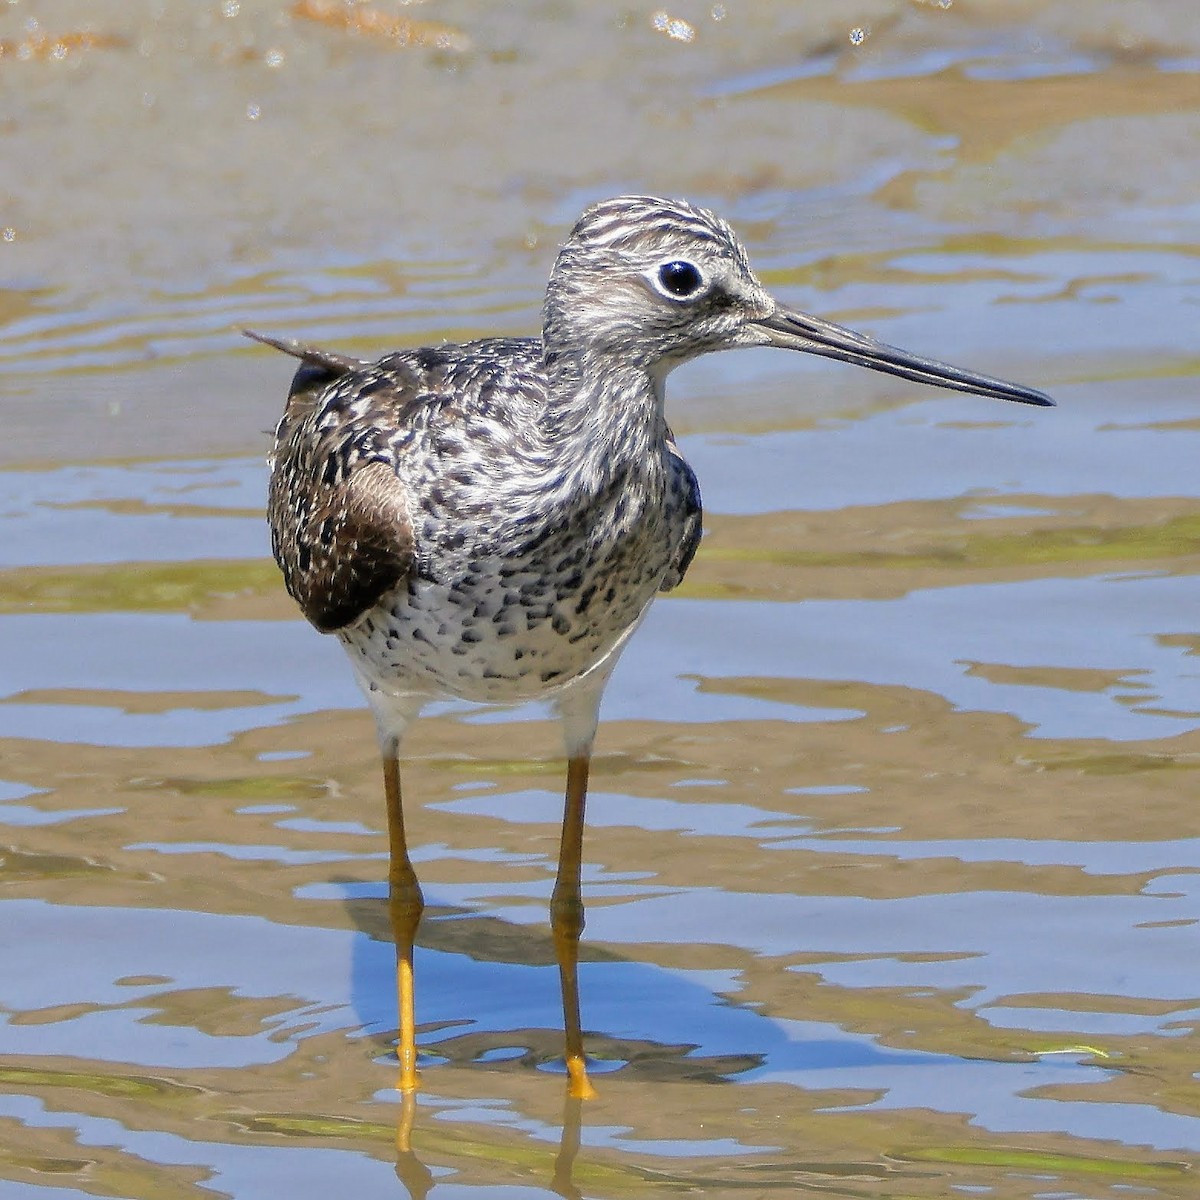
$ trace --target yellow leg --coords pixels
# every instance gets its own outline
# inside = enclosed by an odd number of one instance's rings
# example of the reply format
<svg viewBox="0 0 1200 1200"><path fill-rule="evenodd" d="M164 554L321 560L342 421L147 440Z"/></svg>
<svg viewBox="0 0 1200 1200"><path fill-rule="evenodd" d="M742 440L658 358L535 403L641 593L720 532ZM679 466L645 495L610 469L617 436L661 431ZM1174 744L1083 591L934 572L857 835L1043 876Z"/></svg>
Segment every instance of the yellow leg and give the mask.
<svg viewBox="0 0 1200 1200"><path fill-rule="evenodd" d="M584 914L580 891L582 843L590 754L580 754L568 760L567 785L558 872L550 906L551 923L560 973L564 1018L568 1095L579 1100L593 1098L596 1094L588 1079L582 1044L577 971L579 939L584 926Z"/></svg>
<svg viewBox="0 0 1200 1200"><path fill-rule="evenodd" d="M422 893L408 855L403 818L398 756L394 744L382 752L390 850L389 881L389 910L396 952L399 1029L397 1052L400 1067L398 1087L403 1092L412 1092L417 1085L413 972L413 943L423 909Z"/></svg>

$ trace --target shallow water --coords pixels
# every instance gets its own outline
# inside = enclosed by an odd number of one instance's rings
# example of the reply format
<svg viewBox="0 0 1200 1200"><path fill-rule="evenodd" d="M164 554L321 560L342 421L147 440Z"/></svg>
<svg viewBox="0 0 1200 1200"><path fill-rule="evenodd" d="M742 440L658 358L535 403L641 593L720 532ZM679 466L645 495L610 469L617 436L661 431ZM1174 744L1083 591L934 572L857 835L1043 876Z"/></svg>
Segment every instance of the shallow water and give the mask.
<svg viewBox="0 0 1200 1200"><path fill-rule="evenodd" d="M679 5L656 28L655 9L542 5L517 20L501 5L361 6L306 5L19 2L0 18L0 676L0 1197L619 1196L635 1194L1188 1198L1200 1163L1200 845L1194 814L1200 771L1199 477L1200 33L1190 3ZM770 287L791 302L923 352L1047 388L1061 407L1033 411L770 352L719 356L672 377L671 418L706 491L706 540L683 589L658 603L620 665L605 703L585 846L584 1018L600 1099L564 1104L557 977L546 918L561 808L557 729L544 711L441 706L417 726L404 771L410 830L429 905L416 954L423 1090L406 1106L394 1092L392 957L383 902L386 844L374 735L339 649L300 621L270 561L263 516L264 456L290 368L235 333L246 324L368 355L423 340L532 329L555 242L587 200L633 188L687 195L733 218ZM371 14L417 19L404 47Z"/></svg>

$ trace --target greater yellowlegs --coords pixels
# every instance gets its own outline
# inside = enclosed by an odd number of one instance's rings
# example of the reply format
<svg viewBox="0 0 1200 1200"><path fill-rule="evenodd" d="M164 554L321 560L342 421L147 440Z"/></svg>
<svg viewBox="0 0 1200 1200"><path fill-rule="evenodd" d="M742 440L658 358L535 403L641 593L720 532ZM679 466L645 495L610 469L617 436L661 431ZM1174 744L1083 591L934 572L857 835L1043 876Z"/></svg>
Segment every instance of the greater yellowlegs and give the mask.
<svg viewBox="0 0 1200 1200"><path fill-rule="evenodd" d="M550 913L561 978L569 1088L573 1096L590 1095L581 1035L577 978L578 943L584 922L579 886L585 799L601 695L617 659L656 595L680 583L701 539L701 502L697 480L674 442L664 411L665 379L672 368L708 352L769 345L820 355L946 388L1046 407L1054 402L1038 391L914 355L779 304L758 281L739 240L724 219L686 202L628 195L596 204L582 215L559 252L547 286L541 337L488 339L394 352L371 363L288 341L251 335L302 360L276 433L269 498L272 544L289 591L313 626L340 639L375 717L382 756L390 842L390 914L396 946L401 1090L416 1087L412 947L424 901L408 855L401 801L399 754L405 731L426 703L445 696L498 705L549 698L561 717L567 760L565 814Z"/></svg>

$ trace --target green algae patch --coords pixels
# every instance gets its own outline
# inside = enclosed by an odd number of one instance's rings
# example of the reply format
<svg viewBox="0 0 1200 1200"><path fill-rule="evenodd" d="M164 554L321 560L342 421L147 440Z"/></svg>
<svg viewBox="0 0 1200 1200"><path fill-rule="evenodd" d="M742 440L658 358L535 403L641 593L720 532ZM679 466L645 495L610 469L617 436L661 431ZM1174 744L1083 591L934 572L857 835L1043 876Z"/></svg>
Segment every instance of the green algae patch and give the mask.
<svg viewBox="0 0 1200 1200"><path fill-rule="evenodd" d="M331 1138L349 1138L368 1141L395 1140L396 1126L331 1115L303 1115L280 1113L262 1113L251 1116L230 1116L230 1121L248 1132L298 1138L324 1139Z"/></svg>
<svg viewBox="0 0 1200 1200"><path fill-rule="evenodd" d="M1200 554L1200 514L1190 514L1146 525L1111 528L1081 526L951 538L926 550L892 552L868 549L847 552L787 550L774 546L702 546L698 556L701 561L758 561L795 567L884 567L914 569L935 567L994 568L1051 564L1160 561Z"/></svg>
<svg viewBox="0 0 1200 1200"><path fill-rule="evenodd" d="M0 1086L11 1086L26 1089L50 1087L59 1088L71 1088L105 1096L123 1098L178 1097L199 1095L204 1089L152 1076L111 1074L47 1069L0 1068Z"/></svg>
<svg viewBox="0 0 1200 1200"><path fill-rule="evenodd" d="M188 612L217 597L264 595L282 590L282 582L277 567L269 560L200 560L186 563L127 563L70 567L35 567L0 571L0 615L23 613Z"/></svg>
<svg viewBox="0 0 1200 1200"><path fill-rule="evenodd" d="M1153 1180L1175 1179L1191 1170L1188 1163L1168 1161L1133 1162L1019 1148L992 1148L965 1146L931 1146L890 1151L889 1157L903 1162L922 1163L938 1163L953 1166L999 1168L1005 1170L1058 1174L1080 1174L1128 1179Z"/></svg>
<svg viewBox="0 0 1200 1200"><path fill-rule="evenodd" d="M1051 771L1075 771L1090 775L1119 776L1144 772L1195 771L1200 765L1195 755L1177 755L1150 753L1127 752L1116 753L1055 757L1047 757L1036 760L1040 769Z"/></svg>

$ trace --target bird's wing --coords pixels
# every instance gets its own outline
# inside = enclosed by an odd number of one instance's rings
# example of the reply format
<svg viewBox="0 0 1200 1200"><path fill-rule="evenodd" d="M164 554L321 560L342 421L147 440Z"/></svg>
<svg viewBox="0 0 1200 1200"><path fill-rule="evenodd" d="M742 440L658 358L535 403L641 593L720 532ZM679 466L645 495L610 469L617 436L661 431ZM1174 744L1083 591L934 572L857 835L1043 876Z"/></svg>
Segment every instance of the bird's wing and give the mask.
<svg viewBox="0 0 1200 1200"><path fill-rule="evenodd" d="M669 591L677 587L684 577L697 551L702 535L702 507L699 483L694 473L679 451L672 435L668 434L666 445L668 459L674 475L675 485L681 489L685 515L683 533L660 584L660 591Z"/></svg>
<svg viewBox="0 0 1200 1200"><path fill-rule="evenodd" d="M302 360L276 434L267 507L273 550L288 589L307 619L321 632L331 632L350 624L413 573L415 540L406 487L396 471L395 443L380 435L380 425L392 426L399 414L420 402L420 377L398 361L390 370L294 342L250 335Z"/></svg>
<svg viewBox="0 0 1200 1200"><path fill-rule="evenodd" d="M321 632L332 632L353 622L411 574L414 566L414 536L403 489L391 465L377 461L352 466L341 483L327 487L315 473L284 478L278 470L273 474L269 512L275 556L283 572L286 586L306 617Z"/></svg>

